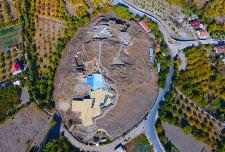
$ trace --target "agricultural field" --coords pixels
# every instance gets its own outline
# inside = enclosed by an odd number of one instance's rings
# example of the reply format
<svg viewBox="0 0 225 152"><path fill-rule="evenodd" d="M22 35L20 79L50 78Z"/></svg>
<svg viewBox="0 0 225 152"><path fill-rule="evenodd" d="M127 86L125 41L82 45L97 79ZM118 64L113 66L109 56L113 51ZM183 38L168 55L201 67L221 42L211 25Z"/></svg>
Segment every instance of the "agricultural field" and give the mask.
<svg viewBox="0 0 225 152"><path fill-rule="evenodd" d="M9 23L11 20L10 12L9 5L7 2L8 1L1 1L0 4L0 22L3 24Z"/></svg>
<svg viewBox="0 0 225 152"><path fill-rule="evenodd" d="M19 23L19 19L21 15L19 10L20 4L21 6L21 1L19 0L1 0L0 3L0 28L3 27L9 26L12 25Z"/></svg>
<svg viewBox="0 0 225 152"><path fill-rule="evenodd" d="M34 22L33 27L35 30L34 34L35 52L33 55L36 59L35 61L37 66L36 70L40 78L43 78L39 81L34 89L37 93L36 97L42 97L39 99L46 99L46 97L50 97L51 92L52 88L52 82L54 77L54 73L60 57L61 53L69 39L75 34L78 28L85 25L90 21L90 17L88 16L88 12L92 10L93 11L97 11L96 9L103 6L97 7L97 5L101 5L106 4L106 1L90 1L90 3L86 3L86 1L82 0L77 1L71 0L67 1L59 0L39 0L35 1L32 1L31 5L33 13ZM40 93L41 87L47 87L49 91ZM95 3L96 8L91 8Z"/></svg>
<svg viewBox="0 0 225 152"><path fill-rule="evenodd" d="M56 21L47 19L44 17L38 16L38 19L36 24L36 29L35 36L37 51L37 62L40 67L39 72L41 76L46 75L49 71L52 65L53 53L56 48L58 40L61 37L63 37L64 31L64 27L65 27L63 23Z"/></svg>
<svg viewBox="0 0 225 152"><path fill-rule="evenodd" d="M50 58L53 56L53 53L56 48L57 43L58 39L63 37L64 32L65 28L65 19L66 11L64 6L64 2L61 0L47 0L49 1L43 0L38 0L33 4L34 6L36 11L35 12L35 37L34 37L36 45L37 64L39 67L39 72L40 76L46 75L52 67L53 66Z"/></svg>
<svg viewBox="0 0 225 152"><path fill-rule="evenodd" d="M187 68L185 71L177 71L175 77L175 83L171 93L167 96L166 101L163 105L160 110L160 117L162 121L166 121L182 128L184 132L188 134L192 134L196 139L201 141L209 146L208 148L212 150L213 149L218 151L223 148L220 146L223 145L223 137L221 132L223 128L223 123L225 119L225 113L224 82L225 77L224 72L224 66L222 62L214 52L212 47L206 45L195 48L187 49L186 48Z"/></svg>
<svg viewBox="0 0 225 152"><path fill-rule="evenodd" d="M160 117L162 121L166 121L182 128L184 132L188 134L192 134L196 139L201 141L205 143L209 146L209 149L217 149L218 143L220 142L221 138L220 138L223 127L222 123L214 118L208 113L204 111L204 109L199 108L194 102L187 97L183 95L180 91L175 89L167 98L166 101L162 107L160 111Z"/></svg>
<svg viewBox="0 0 225 152"><path fill-rule="evenodd" d="M219 119L223 121L225 120L225 94L224 92L225 84L223 83L225 79L224 70L222 67L224 67L222 61L218 59L215 55L211 46L203 46L199 48L193 48L187 51L186 56L187 54L187 71L177 72L176 83L176 87L187 96L194 101L199 106L203 108L209 112L214 116Z"/></svg>
<svg viewBox="0 0 225 152"><path fill-rule="evenodd" d="M12 64L18 59L21 59L23 56L22 39L22 35L21 33L22 29L21 24L17 24L13 25L6 27L0 29L0 81L2 81L11 78L12 74L11 69Z"/></svg>
<svg viewBox="0 0 225 152"><path fill-rule="evenodd" d="M22 42L22 33L21 35L22 27L19 18L20 17L19 6L19 1L17 0L9 1L11 0L3 0L1 1L0 2L0 81L3 81L11 78L12 74L11 69L12 64L15 63L16 59L20 59L23 55Z"/></svg>
<svg viewBox="0 0 225 152"><path fill-rule="evenodd" d="M70 0L66 1L66 8L70 15L73 16L83 16L87 15L89 7L89 5L85 2L87 1L81 0Z"/></svg>

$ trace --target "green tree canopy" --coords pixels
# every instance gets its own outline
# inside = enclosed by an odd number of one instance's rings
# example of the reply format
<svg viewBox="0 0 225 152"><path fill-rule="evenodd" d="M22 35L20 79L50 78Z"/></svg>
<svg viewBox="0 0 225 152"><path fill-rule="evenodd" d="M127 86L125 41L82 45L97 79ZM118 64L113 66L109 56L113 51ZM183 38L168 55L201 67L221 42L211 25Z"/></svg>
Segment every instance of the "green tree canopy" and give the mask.
<svg viewBox="0 0 225 152"><path fill-rule="evenodd" d="M64 138L62 137L57 140L54 140L48 143L46 143L48 144L44 147L43 152L79 152L79 150L72 147L72 145Z"/></svg>

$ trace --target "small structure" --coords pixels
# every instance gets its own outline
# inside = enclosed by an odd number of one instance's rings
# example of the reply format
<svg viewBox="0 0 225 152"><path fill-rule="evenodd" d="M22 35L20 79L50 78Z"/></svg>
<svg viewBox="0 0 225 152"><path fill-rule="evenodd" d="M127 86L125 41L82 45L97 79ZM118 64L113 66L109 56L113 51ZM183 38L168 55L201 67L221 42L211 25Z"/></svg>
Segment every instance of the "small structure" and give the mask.
<svg viewBox="0 0 225 152"><path fill-rule="evenodd" d="M87 76L85 79L85 83L89 85L93 91L94 90L105 88L106 84L104 79L102 75L100 74L95 73L97 74L92 74Z"/></svg>
<svg viewBox="0 0 225 152"><path fill-rule="evenodd" d="M146 22L144 21L140 21L139 24L144 30L147 34L148 33L151 31L148 26Z"/></svg>
<svg viewBox="0 0 225 152"><path fill-rule="evenodd" d="M83 60L83 58L81 52L77 52L74 58L75 58L76 68L78 71L85 71L85 66Z"/></svg>
<svg viewBox="0 0 225 152"><path fill-rule="evenodd" d="M190 19L189 20L189 21L198 20L200 18L196 15L195 14L191 15Z"/></svg>
<svg viewBox="0 0 225 152"><path fill-rule="evenodd" d="M22 83L18 80L16 81L14 81L13 84L15 86L20 86L21 84Z"/></svg>
<svg viewBox="0 0 225 152"><path fill-rule="evenodd" d="M115 147L115 152L126 152L125 147L124 149L124 145L120 144Z"/></svg>
<svg viewBox="0 0 225 152"><path fill-rule="evenodd" d="M159 74L161 70L161 66L159 62L157 65L157 71Z"/></svg>
<svg viewBox="0 0 225 152"><path fill-rule="evenodd" d="M209 33L205 30L199 30L201 31L197 31L197 34L200 39L205 39L209 38Z"/></svg>
<svg viewBox="0 0 225 152"><path fill-rule="evenodd" d="M150 63L154 64L155 57L154 53L154 49L152 48L150 48L149 51L149 57Z"/></svg>
<svg viewBox="0 0 225 152"><path fill-rule="evenodd" d="M225 63L225 58L221 60L223 61L224 65Z"/></svg>
<svg viewBox="0 0 225 152"><path fill-rule="evenodd" d="M17 63L13 63L15 64L12 64L11 71L13 75L16 75L22 72L22 68L21 64Z"/></svg>
<svg viewBox="0 0 225 152"><path fill-rule="evenodd" d="M100 115L102 113L101 108L104 107L105 107L112 103L111 100L112 102L111 98L114 96L111 93L102 89L97 89L99 90L91 91L90 93L90 97L88 98L74 98L72 102L72 111L75 112L79 112L80 114L80 118L82 122L82 125L86 127L93 125L93 119Z"/></svg>
<svg viewBox="0 0 225 152"><path fill-rule="evenodd" d="M191 22L191 26L195 29L200 29L201 27L201 22L198 20L192 20Z"/></svg>
<svg viewBox="0 0 225 152"><path fill-rule="evenodd" d="M160 50L160 44L158 42L156 45L156 50L155 48L156 53L160 53L161 48Z"/></svg>
<svg viewBox="0 0 225 152"><path fill-rule="evenodd" d="M221 46L216 46L214 49L217 54L225 54L225 45Z"/></svg>

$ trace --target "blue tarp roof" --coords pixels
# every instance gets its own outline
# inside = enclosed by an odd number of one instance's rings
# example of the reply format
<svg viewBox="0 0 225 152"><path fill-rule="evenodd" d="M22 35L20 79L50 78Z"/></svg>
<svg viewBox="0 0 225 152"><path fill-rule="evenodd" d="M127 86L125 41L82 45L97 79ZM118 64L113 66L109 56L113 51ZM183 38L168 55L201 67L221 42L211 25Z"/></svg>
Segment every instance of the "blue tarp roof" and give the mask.
<svg viewBox="0 0 225 152"><path fill-rule="evenodd" d="M90 86L92 90L96 90L98 89L105 88L105 82L103 76L100 74L91 74L93 75L88 75L85 79L85 83L89 85Z"/></svg>

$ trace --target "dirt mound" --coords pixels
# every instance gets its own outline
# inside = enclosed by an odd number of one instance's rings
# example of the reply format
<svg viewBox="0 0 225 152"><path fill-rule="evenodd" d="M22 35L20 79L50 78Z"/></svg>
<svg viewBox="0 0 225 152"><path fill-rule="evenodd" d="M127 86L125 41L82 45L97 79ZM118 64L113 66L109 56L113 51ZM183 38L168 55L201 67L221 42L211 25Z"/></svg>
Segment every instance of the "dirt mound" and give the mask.
<svg viewBox="0 0 225 152"><path fill-rule="evenodd" d="M76 91L74 89L81 84L83 78L87 75L98 72L102 74L108 85L113 91L115 96L113 102L108 106L100 109L102 112L100 116L93 118L94 124L88 127L84 127L81 120L80 122L66 119L72 123L66 122L69 126L71 132L80 139L87 142L93 141L93 136L99 129L107 134L111 140L121 135L139 123L146 115L149 109L153 104L157 95L158 90L157 81L157 77L152 68L152 66L149 61L149 48L153 47L154 43L136 22L126 22L110 16L99 18L87 28L80 31L78 35L70 43L67 49L64 53L56 74L54 96L58 110L66 112L71 111L71 103ZM66 113L63 117L67 118ZM79 117L79 112L77 116Z"/></svg>

